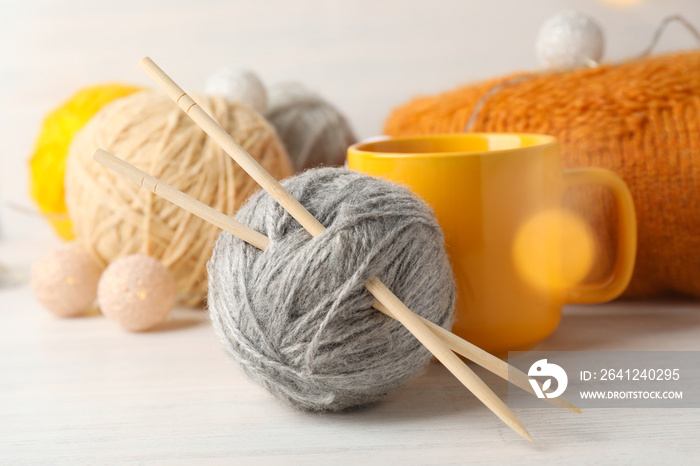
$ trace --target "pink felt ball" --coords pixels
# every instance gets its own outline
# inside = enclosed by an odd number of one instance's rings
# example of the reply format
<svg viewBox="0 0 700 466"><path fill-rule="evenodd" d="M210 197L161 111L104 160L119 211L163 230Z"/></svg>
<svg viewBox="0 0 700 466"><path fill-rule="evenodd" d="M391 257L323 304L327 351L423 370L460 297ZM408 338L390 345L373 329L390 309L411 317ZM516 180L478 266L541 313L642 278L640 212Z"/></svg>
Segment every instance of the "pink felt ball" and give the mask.
<svg viewBox="0 0 700 466"><path fill-rule="evenodd" d="M104 272L99 282L98 289L98 303L104 315L115 321L128 330L136 332L149 330L161 323L167 316L176 302L176 285L174 279L168 269L157 259L142 254L134 254L119 259L110 264Z"/></svg>
<svg viewBox="0 0 700 466"><path fill-rule="evenodd" d="M94 259L86 252L78 246L70 244L52 251L33 265L31 275L31 287L37 299L43 306L54 314L61 317L71 317L85 313L93 304L97 295L97 290L101 269Z"/></svg>

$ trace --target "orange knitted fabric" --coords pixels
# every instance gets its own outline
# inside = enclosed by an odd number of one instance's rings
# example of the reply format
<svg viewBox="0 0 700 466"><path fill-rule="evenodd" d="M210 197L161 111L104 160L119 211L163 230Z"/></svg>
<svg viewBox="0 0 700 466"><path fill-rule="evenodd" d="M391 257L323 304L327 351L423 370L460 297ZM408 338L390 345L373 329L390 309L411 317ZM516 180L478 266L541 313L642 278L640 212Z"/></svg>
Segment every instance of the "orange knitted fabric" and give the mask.
<svg viewBox="0 0 700 466"><path fill-rule="evenodd" d="M632 191L637 210L639 242L635 272L625 297L644 297L670 292L700 296L700 50L631 61L620 65L606 65L593 69L580 69L565 73L538 76L504 87L489 98L479 114L472 130L495 132L529 132L551 134L561 139L563 168L598 166L607 168L622 176ZM437 96L419 98L393 111L385 125L385 134L396 135L462 132L477 102L491 87L513 76L463 87ZM582 189L567 196L567 203L584 212L594 225L602 252L593 275L603 276L612 264L616 245L615 210L610 194L596 188Z"/></svg>

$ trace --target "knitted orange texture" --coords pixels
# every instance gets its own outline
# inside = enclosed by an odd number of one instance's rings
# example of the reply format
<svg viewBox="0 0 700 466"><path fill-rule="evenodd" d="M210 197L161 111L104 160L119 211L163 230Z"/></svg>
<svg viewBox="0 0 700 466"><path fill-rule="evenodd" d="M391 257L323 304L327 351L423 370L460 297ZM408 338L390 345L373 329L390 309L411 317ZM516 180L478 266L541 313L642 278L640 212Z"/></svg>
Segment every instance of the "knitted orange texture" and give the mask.
<svg viewBox="0 0 700 466"><path fill-rule="evenodd" d="M639 242L636 269L625 297L643 297L671 292L700 296L700 50L631 61L620 65L606 65L593 69L580 69L565 73L538 76L505 86L490 97L480 112L472 130L494 132L529 132L550 134L560 138L564 168L596 166L608 168L622 176L631 189L637 209ZM385 133L394 136L463 131L477 101L493 86L510 78L506 77L457 89L437 96L419 98L395 110L386 122ZM608 194L591 188L570 194L570 202L579 210L584 210L597 231L600 250L598 267L594 274L601 275L612 265L616 242L616 212Z"/></svg>

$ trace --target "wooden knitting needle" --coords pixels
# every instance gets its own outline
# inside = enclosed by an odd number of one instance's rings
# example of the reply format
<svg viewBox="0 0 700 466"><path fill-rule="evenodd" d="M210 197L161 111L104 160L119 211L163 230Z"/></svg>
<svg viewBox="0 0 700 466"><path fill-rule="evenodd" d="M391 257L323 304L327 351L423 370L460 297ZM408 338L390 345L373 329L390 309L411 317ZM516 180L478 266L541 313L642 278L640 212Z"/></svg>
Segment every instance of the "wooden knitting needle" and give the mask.
<svg viewBox="0 0 700 466"><path fill-rule="evenodd" d="M496 357L475 345L465 340L446 329L425 318L421 317L424 322L451 350L475 363L496 375L529 393L536 396L535 392L529 381L528 375L501 359ZM545 398L544 400L557 407L576 413L581 413L580 409L563 397ZM375 301L372 307L393 318L393 314L379 302Z"/></svg>
<svg viewBox="0 0 700 466"><path fill-rule="evenodd" d="M142 68L171 98L183 111L224 149L241 167L314 237L325 232L325 227L293 197L205 111L161 69L150 58L146 57L139 62ZM532 442L531 437L522 423L517 417L473 371L467 366L399 299L376 277L372 277L364 284L370 293L380 302L449 370L480 400L503 421L522 436Z"/></svg>
<svg viewBox="0 0 700 466"><path fill-rule="evenodd" d="M254 246L262 250L266 249L271 242L267 237L232 218L146 173L125 161L99 148L94 154L93 158L99 163L136 184L165 199L208 222L228 232ZM527 375L498 358L466 341L427 319L420 317L426 325L444 341L451 350L466 357L502 378L511 382L520 388L534 395L534 391L528 380ZM544 399L556 406L575 412L581 412L575 406L561 397L552 399L548 398ZM373 305L376 309L393 318L393 314L376 300Z"/></svg>
<svg viewBox="0 0 700 466"><path fill-rule="evenodd" d="M97 149L93 156L94 160L130 181L167 200L202 219L228 232L263 251L269 246L270 242L269 238L244 224L194 198L187 194L163 182L110 153L101 149Z"/></svg>

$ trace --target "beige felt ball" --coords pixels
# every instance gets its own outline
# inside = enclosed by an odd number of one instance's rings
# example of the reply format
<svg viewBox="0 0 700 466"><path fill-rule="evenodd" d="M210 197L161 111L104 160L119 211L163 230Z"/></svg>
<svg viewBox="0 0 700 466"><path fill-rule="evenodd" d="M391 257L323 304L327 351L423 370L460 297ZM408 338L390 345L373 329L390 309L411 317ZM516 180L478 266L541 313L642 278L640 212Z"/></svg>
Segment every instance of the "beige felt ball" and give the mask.
<svg viewBox="0 0 700 466"><path fill-rule="evenodd" d="M31 279L31 287L38 301L51 312L61 317L71 317L85 313L93 304L97 295L97 290L101 269L94 259L86 252L76 245L69 244L53 251L43 257L32 266Z"/></svg>
<svg viewBox="0 0 700 466"><path fill-rule="evenodd" d="M151 329L163 321L174 306L176 299L176 286L175 281L168 269L157 259L142 254L134 254L119 259L110 264L102 275L98 287L98 303L104 315L114 320L128 330L137 332Z"/></svg>

